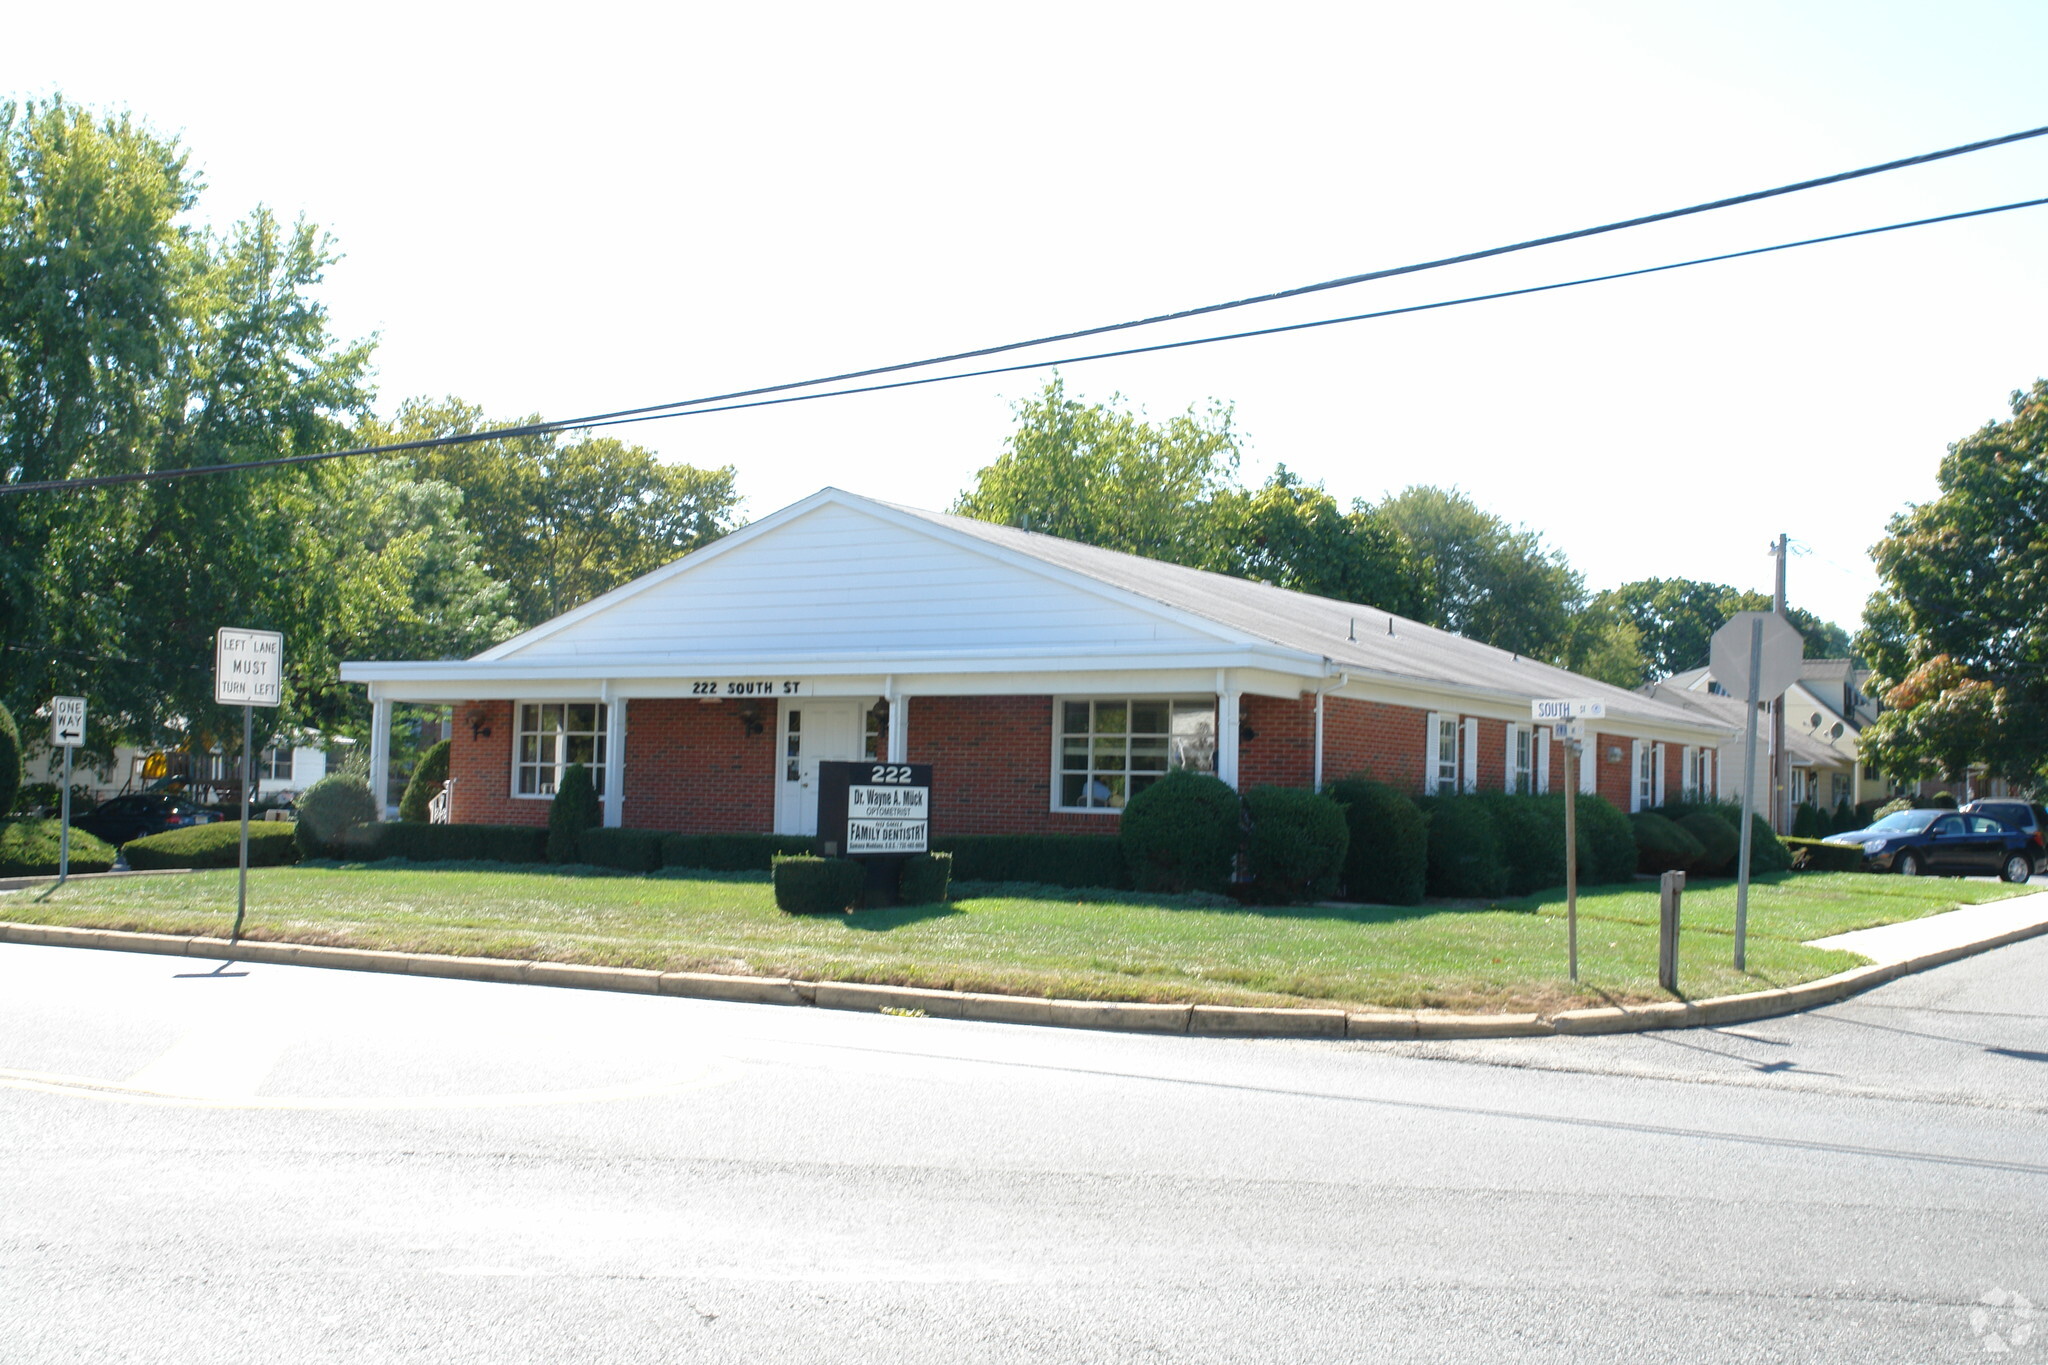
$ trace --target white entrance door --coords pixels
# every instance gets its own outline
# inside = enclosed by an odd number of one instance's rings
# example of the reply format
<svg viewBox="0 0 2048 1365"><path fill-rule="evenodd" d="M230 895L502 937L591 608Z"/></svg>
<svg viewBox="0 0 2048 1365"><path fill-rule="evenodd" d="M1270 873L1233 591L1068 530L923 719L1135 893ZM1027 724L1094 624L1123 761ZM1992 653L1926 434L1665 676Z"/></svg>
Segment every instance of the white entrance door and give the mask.
<svg viewBox="0 0 2048 1365"><path fill-rule="evenodd" d="M817 764L822 761L851 761L863 758L865 705L858 701L793 700L780 706L780 747L776 833L815 836L818 818Z"/></svg>

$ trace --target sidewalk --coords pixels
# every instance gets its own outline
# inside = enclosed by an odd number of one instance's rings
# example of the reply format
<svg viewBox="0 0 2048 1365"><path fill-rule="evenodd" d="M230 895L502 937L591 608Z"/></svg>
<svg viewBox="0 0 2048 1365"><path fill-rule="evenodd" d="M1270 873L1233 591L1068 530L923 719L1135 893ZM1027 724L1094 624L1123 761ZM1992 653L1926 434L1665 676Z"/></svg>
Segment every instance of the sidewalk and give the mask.
<svg viewBox="0 0 2048 1365"><path fill-rule="evenodd" d="M2048 897L2041 894L2043 887L2028 895L1958 909L1938 915L1836 935L1808 942L1806 946L1852 952L1870 959L1874 965L1889 965L1968 945L2005 934L2048 924Z"/></svg>

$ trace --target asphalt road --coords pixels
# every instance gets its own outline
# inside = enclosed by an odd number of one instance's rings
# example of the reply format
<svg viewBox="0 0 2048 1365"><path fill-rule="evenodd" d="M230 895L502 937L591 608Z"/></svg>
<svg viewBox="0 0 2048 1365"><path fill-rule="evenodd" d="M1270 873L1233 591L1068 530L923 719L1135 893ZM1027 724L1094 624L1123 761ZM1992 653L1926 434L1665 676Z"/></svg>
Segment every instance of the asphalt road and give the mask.
<svg viewBox="0 0 2048 1365"><path fill-rule="evenodd" d="M2048 1360L2048 938L1924 974L1806 1017L1713 1031L1455 1045L1250 1042L1124 1036L271 967L225 968L165 958L0 945L0 1358L9 1361L1829 1361Z"/></svg>

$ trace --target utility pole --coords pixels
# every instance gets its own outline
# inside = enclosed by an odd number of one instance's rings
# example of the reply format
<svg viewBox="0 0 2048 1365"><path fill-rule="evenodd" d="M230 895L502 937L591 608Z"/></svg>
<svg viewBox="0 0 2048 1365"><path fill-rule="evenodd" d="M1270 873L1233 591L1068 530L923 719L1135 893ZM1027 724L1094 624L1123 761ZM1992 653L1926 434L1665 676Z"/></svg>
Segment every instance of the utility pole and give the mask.
<svg viewBox="0 0 2048 1365"><path fill-rule="evenodd" d="M1771 825L1776 832L1783 834L1791 829L1791 812L1788 798L1789 764L1786 749L1786 724L1785 697L1782 693L1772 700ZM1788 537L1782 533L1771 548L1776 560L1773 612L1787 620L1787 581Z"/></svg>

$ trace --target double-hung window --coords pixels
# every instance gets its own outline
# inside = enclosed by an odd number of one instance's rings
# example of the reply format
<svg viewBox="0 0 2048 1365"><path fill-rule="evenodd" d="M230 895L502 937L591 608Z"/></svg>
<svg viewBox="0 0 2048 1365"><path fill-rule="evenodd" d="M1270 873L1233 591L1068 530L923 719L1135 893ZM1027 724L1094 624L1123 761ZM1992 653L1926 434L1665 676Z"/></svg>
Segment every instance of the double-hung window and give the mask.
<svg viewBox="0 0 2048 1365"><path fill-rule="evenodd" d="M1528 795L1536 790L1536 781L1534 751L1535 744L1533 727L1511 724L1508 728L1511 742L1507 790Z"/></svg>
<svg viewBox="0 0 2048 1365"><path fill-rule="evenodd" d="M259 756L258 763L259 780L270 781L290 781L293 777L293 748L286 745L274 745L263 750Z"/></svg>
<svg viewBox="0 0 2048 1365"><path fill-rule="evenodd" d="M518 704L515 740L513 795L527 797L553 797L569 765L581 764L587 768L597 795L605 793L607 762L607 706L593 702L539 702Z"/></svg>
<svg viewBox="0 0 2048 1365"><path fill-rule="evenodd" d="M1656 793L1656 759L1658 746L1655 742L1644 741L1636 743L1636 790L1637 796L1635 810L1650 810L1658 804Z"/></svg>
<svg viewBox="0 0 2048 1365"><path fill-rule="evenodd" d="M1061 809L1121 809L1131 798L1172 769L1214 772L1216 744L1216 707L1213 700L1185 701L1138 698L1062 699L1057 703L1058 737L1057 802Z"/></svg>

